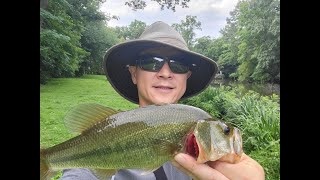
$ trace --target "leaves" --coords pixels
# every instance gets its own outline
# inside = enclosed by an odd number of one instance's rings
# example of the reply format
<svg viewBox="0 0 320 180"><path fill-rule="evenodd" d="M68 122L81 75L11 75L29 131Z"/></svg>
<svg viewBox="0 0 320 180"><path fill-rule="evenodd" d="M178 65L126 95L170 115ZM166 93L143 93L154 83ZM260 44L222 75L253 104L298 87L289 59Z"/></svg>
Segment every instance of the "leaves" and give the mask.
<svg viewBox="0 0 320 180"><path fill-rule="evenodd" d="M175 23L171 25L173 26L172 27L181 34L184 39L186 42L189 48L190 49L191 49L194 43L195 34L194 30L198 29L201 30L201 22L199 21L197 21L197 16L195 16L187 15L185 21L183 20L182 19L180 24Z"/></svg>
<svg viewBox="0 0 320 180"><path fill-rule="evenodd" d="M124 38L122 39L128 40L137 39L142 33L146 27L146 23L135 19L135 20L130 23L129 26L117 27L116 28L117 33L118 31L119 37L120 38Z"/></svg>
<svg viewBox="0 0 320 180"><path fill-rule="evenodd" d="M183 8L188 8L188 7L187 3L191 0L165 0L167 1L161 0L151 0L157 2L161 7L162 11L163 10L165 6L168 9L172 9L170 10L175 11L176 6L181 6ZM143 0L132 0L125 2L125 6L126 5L132 8L132 10L144 9L147 5L145 1Z"/></svg>
<svg viewBox="0 0 320 180"><path fill-rule="evenodd" d="M106 50L119 41L116 34L114 29L110 28L107 28L103 22L99 21L96 22L89 22L86 24L84 32L82 33L82 37L80 41L82 46L86 51L90 52L90 57L89 57L85 59L81 62L79 70L76 72L78 77L84 74L104 74L102 65L103 57L105 54Z"/></svg>
<svg viewBox="0 0 320 180"><path fill-rule="evenodd" d="M40 70L41 82L45 82L46 78L55 77L59 77L80 76L87 73L102 74L103 72L101 64L105 50L118 42L126 40L138 38L146 27L146 23L134 19L129 26L112 28L108 28L106 22L113 18L119 18L108 14L104 14L99 11L99 6L106 0L61 0L51 1L46 5L46 0L42 1L44 9L40 8ZM224 28L220 30L222 36L218 38L204 37L195 39L195 30L201 30L201 22L197 20L196 16L187 15L185 19L180 22L172 25L182 35L190 49L213 59L218 62L219 68L226 77L231 77L240 81L259 82L280 82L280 0L245 0L239 2L226 20L227 24ZM191 0L171 0L167 1L155 0L163 8L169 8L173 10L178 6L187 7L187 3ZM127 5L131 6L134 9L142 9L148 4L142 0L136 1L127 1Z"/></svg>
<svg viewBox="0 0 320 180"><path fill-rule="evenodd" d="M55 1L51 1L45 9L40 8L40 83L46 83L47 79L51 77L71 77L76 75L81 75L85 73L83 69L88 68L87 62L91 60L95 60L97 61L93 64L99 66L91 68L96 72L94 73L101 72L101 62L104 50L117 42L117 38L111 30L107 30L106 25L104 25L104 21L110 18L99 11L99 6L104 0L59 0Z"/></svg>
<svg viewBox="0 0 320 180"><path fill-rule="evenodd" d="M218 61L219 67L225 76L236 78L240 81L259 82L280 82L280 0L246 0L244 1L239 1L234 10L230 12L230 17L227 18L227 24L224 28L220 30L222 37L210 40L206 40L207 45L204 45L204 39L199 38L195 43L194 50Z"/></svg>

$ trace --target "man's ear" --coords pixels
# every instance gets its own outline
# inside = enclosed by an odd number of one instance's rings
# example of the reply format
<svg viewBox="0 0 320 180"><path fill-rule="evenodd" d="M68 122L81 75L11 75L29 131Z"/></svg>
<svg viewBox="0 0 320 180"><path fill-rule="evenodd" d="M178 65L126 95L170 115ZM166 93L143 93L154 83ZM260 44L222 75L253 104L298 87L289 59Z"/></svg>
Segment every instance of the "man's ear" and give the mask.
<svg viewBox="0 0 320 180"><path fill-rule="evenodd" d="M131 75L132 82L135 84L137 83L136 76L137 69L136 66L129 66L129 68L128 69Z"/></svg>

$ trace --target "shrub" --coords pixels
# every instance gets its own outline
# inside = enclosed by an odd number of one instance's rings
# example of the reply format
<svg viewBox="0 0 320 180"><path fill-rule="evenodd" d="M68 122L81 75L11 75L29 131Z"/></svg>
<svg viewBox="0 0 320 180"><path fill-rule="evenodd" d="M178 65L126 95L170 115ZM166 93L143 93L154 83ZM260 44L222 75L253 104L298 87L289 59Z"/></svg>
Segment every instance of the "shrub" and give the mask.
<svg viewBox="0 0 320 180"><path fill-rule="evenodd" d="M209 87L201 93L198 95L188 99L182 100L181 103L190 105L198 107L202 109L207 112L213 116L218 118L222 118L226 113L226 111L224 107L225 96L225 92L229 91L231 87L223 86L224 87L220 88Z"/></svg>
<svg viewBox="0 0 320 180"><path fill-rule="evenodd" d="M280 138L280 114L278 100L278 96L274 95L270 97L266 96L260 96L257 92L250 91L240 98L229 99L224 102L226 102L225 106L227 110L226 120L230 122L241 129L243 135L245 151L249 152L254 150L263 149L269 145L269 142L279 140Z"/></svg>
<svg viewBox="0 0 320 180"><path fill-rule="evenodd" d="M205 91L194 97L181 101L183 103L198 107L206 111L212 115L232 124L240 129L243 137L243 146L244 152L261 164L265 171L267 180L276 179L280 179L280 105L279 103L280 99L278 95L274 94L271 96L263 96L253 91L249 91L246 93L240 88L235 87L231 88L223 86L219 88L208 87Z"/></svg>
<svg viewBox="0 0 320 180"><path fill-rule="evenodd" d="M266 180L271 180L280 179L280 142L279 140L277 141L272 141L270 142L268 147L264 148L266 149L252 151L249 156L259 162L260 164L264 169L266 176Z"/></svg>

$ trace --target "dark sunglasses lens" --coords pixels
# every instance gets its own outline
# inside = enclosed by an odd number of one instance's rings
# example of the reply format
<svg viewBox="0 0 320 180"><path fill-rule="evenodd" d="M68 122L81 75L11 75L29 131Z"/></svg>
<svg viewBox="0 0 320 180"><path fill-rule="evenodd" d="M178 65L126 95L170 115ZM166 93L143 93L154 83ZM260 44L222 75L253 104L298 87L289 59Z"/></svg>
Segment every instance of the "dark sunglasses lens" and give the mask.
<svg viewBox="0 0 320 180"><path fill-rule="evenodd" d="M171 71L172 69L172 72L180 74L187 73L189 69L188 66L187 66L180 62L172 60L171 59L169 64Z"/></svg>
<svg viewBox="0 0 320 180"><path fill-rule="evenodd" d="M145 70L155 72L159 71L162 67L164 63L164 59L157 57L145 57L141 59L140 64L141 68Z"/></svg>

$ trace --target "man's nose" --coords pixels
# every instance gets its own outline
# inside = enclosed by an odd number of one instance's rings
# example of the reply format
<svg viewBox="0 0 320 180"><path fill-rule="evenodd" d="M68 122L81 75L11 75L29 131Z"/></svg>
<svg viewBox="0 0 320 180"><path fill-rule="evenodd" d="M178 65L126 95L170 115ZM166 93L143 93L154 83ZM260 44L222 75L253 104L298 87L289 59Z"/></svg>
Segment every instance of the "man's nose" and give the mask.
<svg viewBox="0 0 320 180"><path fill-rule="evenodd" d="M167 78L172 78L172 75L173 73L170 68L168 62L165 62L165 63L158 73L157 72L158 77Z"/></svg>

